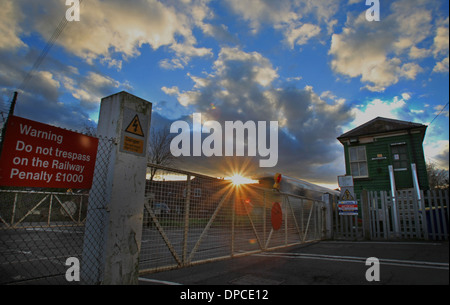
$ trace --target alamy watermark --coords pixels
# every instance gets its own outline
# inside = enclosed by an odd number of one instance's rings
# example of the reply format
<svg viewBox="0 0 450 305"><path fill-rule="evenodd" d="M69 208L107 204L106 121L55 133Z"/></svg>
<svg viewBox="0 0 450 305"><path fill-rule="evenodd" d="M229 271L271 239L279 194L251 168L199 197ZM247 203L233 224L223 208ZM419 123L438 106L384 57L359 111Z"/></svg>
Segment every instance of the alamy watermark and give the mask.
<svg viewBox="0 0 450 305"><path fill-rule="evenodd" d="M368 259L367 257L365 264L366 266L370 266L367 270L365 274L366 280L370 282L375 281L380 281L380 263L378 258L374 257L369 257Z"/></svg>
<svg viewBox="0 0 450 305"><path fill-rule="evenodd" d="M66 0L65 4L70 7L66 10L65 18L66 16L66 20L70 22L75 21L80 21L80 1L78 0Z"/></svg>
<svg viewBox="0 0 450 305"><path fill-rule="evenodd" d="M275 167L278 161L278 121L270 121L268 128L266 121L248 121L244 123L241 121L225 121L224 132L224 138L222 125L216 121L207 121L202 124L201 113L194 113L193 118L192 147L191 144L191 129L189 123L180 120L173 123L170 128L170 133L179 133L172 140L170 144L170 150L173 156L177 157L182 156L191 156L191 151L193 156L202 156L202 154L207 157L216 156L234 156L234 146L236 146L236 156L245 156L245 147L247 147L247 156L253 156L268 157L267 159L259 160L260 167ZM202 142L202 134L210 134L205 138ZM269 131L269 141L267 141L267 128ZM245 140L245 133L247 133L247 143ZM234 139L234 133L237 135Z"/></svg>
<svg viewBox="0 0 450 305"><path fill-rule="evenodd" d="M69 282L74 282L72 281L79 282L80 280L80 262L78 258L74 257L70 257L66 259L65 265L69 267L66 271L65 276L66 280Z"/></svg>
<svg viewBox="0 0 450 305"><path fill-rule="evenodd" d="M371 6L370 8L366 10L366 20L370 22L375 21L380 21L380 1L378 0L366 0L366 6Z"/></svg>

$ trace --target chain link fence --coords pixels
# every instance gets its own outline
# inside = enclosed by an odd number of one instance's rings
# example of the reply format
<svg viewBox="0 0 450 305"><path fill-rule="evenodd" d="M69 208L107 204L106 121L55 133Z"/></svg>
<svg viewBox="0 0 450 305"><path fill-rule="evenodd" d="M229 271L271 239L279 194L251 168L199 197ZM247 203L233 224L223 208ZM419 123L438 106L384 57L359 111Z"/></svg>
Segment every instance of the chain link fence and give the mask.
<svg viewBox="0 0 450 305"><path fill-rule="evenodd" d="M253 185L235 185L229 181L218 179L170 168L149 164L147 171L147 184L140 261L140 272L145 273L183 267L205 262L244 255L321 239L324 233L325 219L324 202L284 193ZM281 217L273 214L281 213Z"/></svg>
<svg viewBox="0 0 450 305"><path fill-rule="evenodd" d="M99 137L99 142L93 186L90 192L86 190L59 190L0 187L0 284L67 284L66 273L70 265L67 258L75 258L79 263L83 256L83 245L88 241L84 241L85 226L88 209L88 205L104 205L104 189L110 156L114 143L112 139ZM98 232L95 244L101 244L102 232ZM85 256L84 260L90 260L89 256ZM74 283L78 283L75 277Z"/></svg>
<svg viewBox="0 0 450 305"><path fill-rule="evenodd" d="M239 256L321 239L324 231L324 203L314 199L282 193L255 185L234 185L229 181L171 168L149 164L147 168L146 189L139 269L143 273L182 267L215 260ZM94 179L91 190L73 190L0 187L0 284L97 284L102 282L103 258L107 212L109 171L116 139L99 137ZM68 272L75 261L77 266L75 271L79 276ZM0 121L2 127L7 116L3 111L5 120Z"/></svg>

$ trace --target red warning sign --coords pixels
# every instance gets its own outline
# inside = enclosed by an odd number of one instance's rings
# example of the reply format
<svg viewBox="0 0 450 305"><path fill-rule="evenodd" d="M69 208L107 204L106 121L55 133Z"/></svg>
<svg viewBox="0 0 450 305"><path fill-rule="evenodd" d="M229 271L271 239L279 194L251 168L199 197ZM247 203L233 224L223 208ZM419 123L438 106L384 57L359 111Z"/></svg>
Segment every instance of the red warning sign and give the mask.
<svg viewBox="0 0 450 305"><path fill-rule="evenodd" d="M0 160L0 186L9 186L84 189L89 189L92 183L98 144L98 139L93 137L11 115L8 122Z"/></svg>
<svg viewBox="0 0 450 305"><path fill-rule="evenodd" d="M281 228L282 222L282 210L280 205L278 202L274 202L272 208L271 213L271 217L272 227L274 230L278 230Z"/></svg>

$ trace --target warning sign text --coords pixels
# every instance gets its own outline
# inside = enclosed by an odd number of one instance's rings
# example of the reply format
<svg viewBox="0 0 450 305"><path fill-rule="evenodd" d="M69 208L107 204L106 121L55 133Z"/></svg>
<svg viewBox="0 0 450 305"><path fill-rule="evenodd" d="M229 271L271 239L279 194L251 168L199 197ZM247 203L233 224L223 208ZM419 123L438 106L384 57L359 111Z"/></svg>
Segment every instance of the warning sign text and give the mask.
<svg viewBox="0 0 450 305"><path fill-rule="evenodd" d="M0 186L15 186L57 188L86 189L91 188L98 143L99 139L74 132L18 117L12 116L8 122L0 162Z"/></svg>

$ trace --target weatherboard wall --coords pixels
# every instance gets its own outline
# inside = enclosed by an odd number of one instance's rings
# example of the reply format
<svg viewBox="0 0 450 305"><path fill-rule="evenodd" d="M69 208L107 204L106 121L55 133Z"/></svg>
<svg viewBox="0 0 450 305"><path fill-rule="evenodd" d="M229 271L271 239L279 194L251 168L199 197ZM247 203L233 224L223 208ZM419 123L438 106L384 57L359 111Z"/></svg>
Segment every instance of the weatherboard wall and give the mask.
<svg viewBox="0 0 450 305"><path fill-rule="evenodd" d="M346 170L347 175L351 175L349 155L349 148L357 146L366 146L366 156L368 168L368 177L358 178L354 178L355 192L359 193L362 189L369 190L390 190L389 170L388 166L393 164L394 158L390 145L397 143L406 143L409 162L409 167L405 170L395 172L395 176L397 189L413 188L412 174L410 164L415 163L416 165L420 188L425 189L429 188L423 149L422 142L423 139L421 133L406 133L392 136L377 136L361 138L357 144L344 143Z"/></svg>

